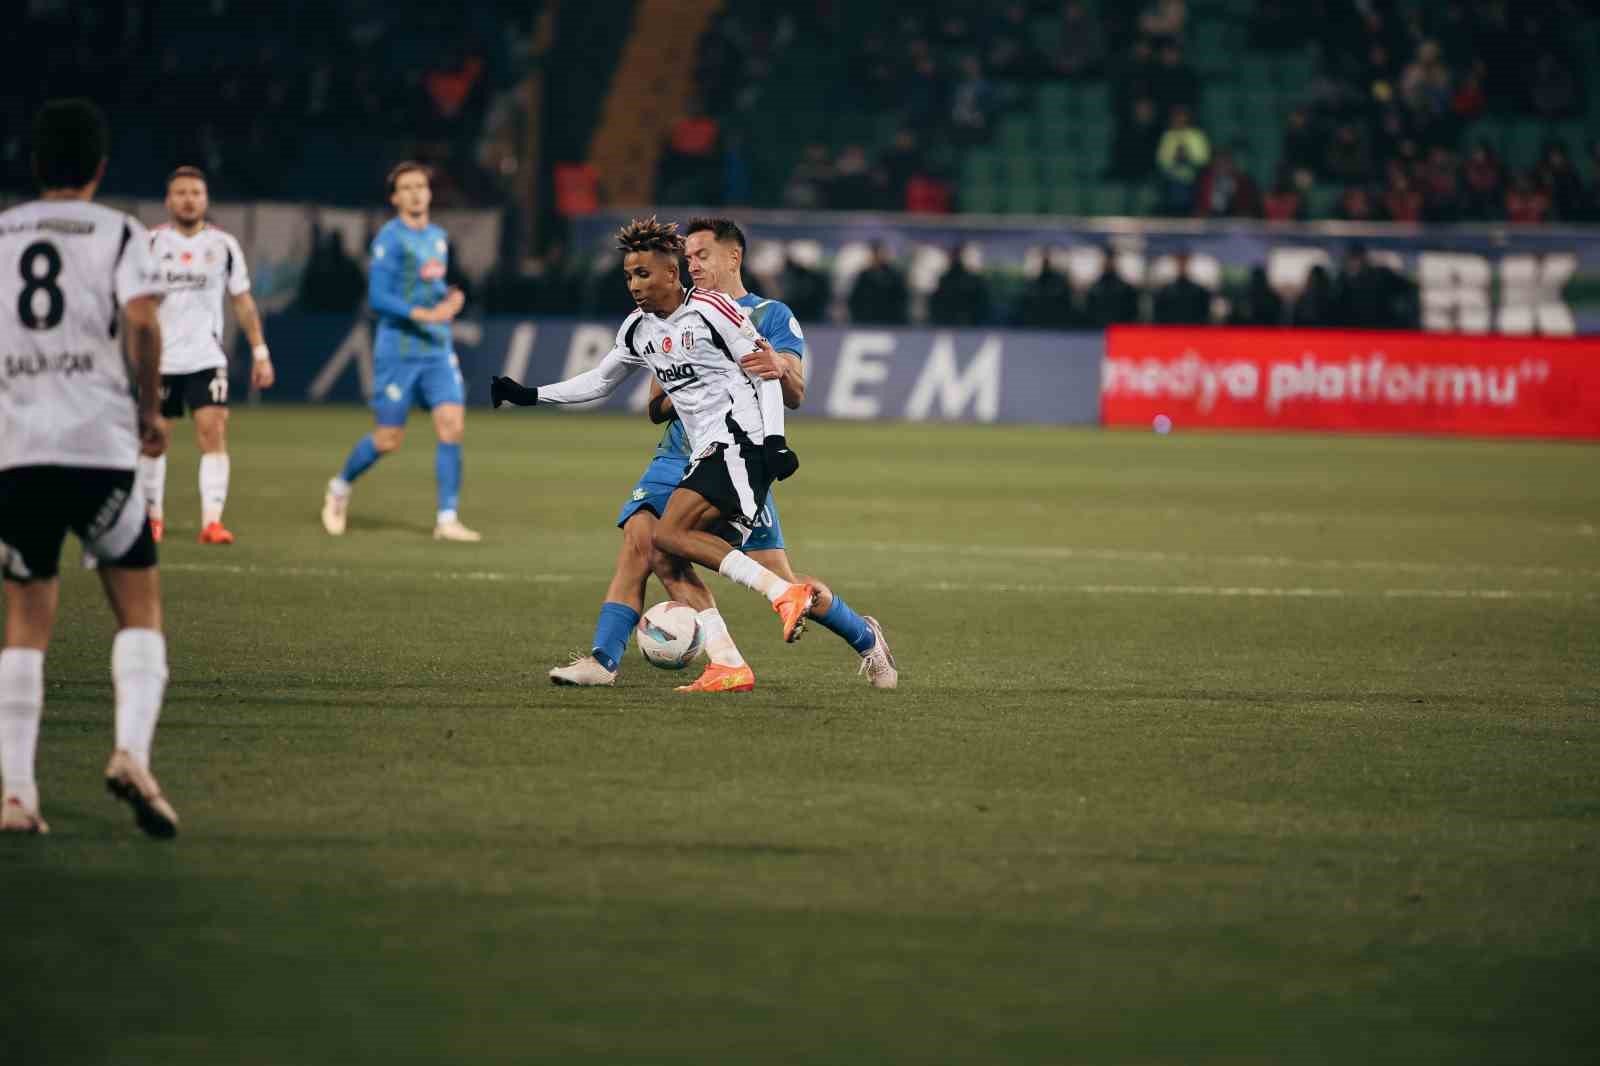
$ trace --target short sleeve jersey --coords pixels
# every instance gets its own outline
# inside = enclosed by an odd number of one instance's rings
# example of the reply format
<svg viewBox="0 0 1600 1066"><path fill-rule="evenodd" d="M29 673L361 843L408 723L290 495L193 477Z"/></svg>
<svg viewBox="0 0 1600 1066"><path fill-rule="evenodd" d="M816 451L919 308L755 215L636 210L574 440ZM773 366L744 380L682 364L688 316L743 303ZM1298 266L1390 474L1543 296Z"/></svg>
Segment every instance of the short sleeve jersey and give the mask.
<svg viewBox="0 0 1600 1066"><path fill-rule="evenodd" d="M245 257L235 237L208 224L190 237L169 226L156 227L149 242L166 293L160 312L163 342L162 374L187 374L228 365L223 340L224 322L224 293L235 297L251 290Z"/></svg>
<svg viewBox="0 0 1600 1066"><path fill-rule="evenodd" d="M119 310L135 298L161 295L163 288L149 249L148 231L133 217L88 201L31 201L0 214L0 470L39 464L133 470L139 451L135 402L119 339Z"/></svg>

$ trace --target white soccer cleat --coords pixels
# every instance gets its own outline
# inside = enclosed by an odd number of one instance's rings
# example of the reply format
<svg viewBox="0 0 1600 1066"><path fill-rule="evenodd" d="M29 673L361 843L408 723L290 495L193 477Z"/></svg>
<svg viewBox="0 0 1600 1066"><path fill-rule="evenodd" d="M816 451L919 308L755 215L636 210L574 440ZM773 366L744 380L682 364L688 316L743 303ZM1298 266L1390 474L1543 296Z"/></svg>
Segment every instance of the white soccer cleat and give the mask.
<svg viewBox="0 0 1600 1066"><path fill-rule="evenodd" d="M458 519L436 524L433 533L433 538L437 540L459 542L474 543L482 540L481 534L464 526Z"/></svg>
<svg viewBox="0 0 1600 1066"><path fill-rule="evenodd" d="M140 767L126 751L119 749L113 753L105 771L106 787L112 795L128 803L133 810L137 826L151 837L171 838L177 835L179 817L163 795L159 785L148 769Z"/></svg>
<svg viewBox="0 0 1600 1066"><path fill-rule="evenodd" d="M322 523L327 533L334 536L339 536L345 534L348 505L348 495L340 495L328 490L325 495L321 516Z"/></svg>
<svg viewBox="0 0 1600 1066"><path fill-rule="evenodd" d="M587 656L574 656L569 666L553 668L549 673L550 680L556 685L589 687L614 685L617 675L616 671L608 670L592 655Z"/></svg>
<svg viewBox="0 0 1600 1066"><path fill-rule="evenodd" d="M37 810L26 807L18 797L9 795L4 798L3 807L0 807L0 832L43 835L50 832L48 824L44 821Z"/></svg>
<svg viewBox="0 0 1600 1066"><path fill-rule="evenodd" d="M865 673L873 687L883 689L892 689L897 687L898 675L896 664L882 628L878 621L870 616L862 616L864 620L875 635L875 645L863 656L859 673Z"/></svg>

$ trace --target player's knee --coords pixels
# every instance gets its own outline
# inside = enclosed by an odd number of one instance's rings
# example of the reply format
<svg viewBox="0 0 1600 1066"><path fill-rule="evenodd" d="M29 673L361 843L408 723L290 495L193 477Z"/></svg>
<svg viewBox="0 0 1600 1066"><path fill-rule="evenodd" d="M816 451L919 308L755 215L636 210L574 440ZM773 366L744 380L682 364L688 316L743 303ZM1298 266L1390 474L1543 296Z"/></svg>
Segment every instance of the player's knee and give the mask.
<svg viewBox="0 0 1600 1066"><path fill-rule="evenodd" d="M385 453L393 451L400 447L404 434L403 430L397 427L379 427L371 434L374 446L378 452Z"/></svg>

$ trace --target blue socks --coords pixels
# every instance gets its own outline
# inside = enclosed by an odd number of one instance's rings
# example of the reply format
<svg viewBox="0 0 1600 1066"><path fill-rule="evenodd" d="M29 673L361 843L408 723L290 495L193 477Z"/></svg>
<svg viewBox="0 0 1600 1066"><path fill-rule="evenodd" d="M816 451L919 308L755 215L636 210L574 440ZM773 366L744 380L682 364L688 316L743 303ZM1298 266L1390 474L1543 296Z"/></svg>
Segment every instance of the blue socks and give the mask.
<svg viewBox="0 0 1600 1066"><path fill-rule="evenodd" d="M376 463L381 456L375 445L370 433L358 441L350 453L338 478L347 483L352 483Z"/></svg>
<svg viewBox="0 0 1600 1066"><path fill-rule="evenodd" d="M640 619L640 613L626 605L609 601L602 604L597 621L593 643L593 656L608 670L615 671L624 652L628 638Z"/></svg>
<svg viewBox="0 0 1600 1066"><path fill-rule="evenodd" d="M861 616L848 606L842 598L835 594L829 611L824 615L814 617L817 622L843 639L860 654L866 654L876 644L876 637Z"/></svg>
<svg viewBox="0 0 1600 1066"><path fill-rule="evenodd" d="M463 462L462 457L462 445L458 443L452 444L438 443L436 447L435 468L438 498L438 511L443 512L456 512L458 505L462 479Z"/></svg>

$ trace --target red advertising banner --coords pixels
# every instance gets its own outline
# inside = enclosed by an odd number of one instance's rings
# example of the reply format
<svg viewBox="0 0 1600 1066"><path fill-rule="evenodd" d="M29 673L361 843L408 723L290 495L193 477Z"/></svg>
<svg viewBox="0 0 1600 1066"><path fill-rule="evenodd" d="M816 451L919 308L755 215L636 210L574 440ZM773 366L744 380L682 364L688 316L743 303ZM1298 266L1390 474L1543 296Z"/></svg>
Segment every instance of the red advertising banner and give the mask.
<svg viewBox="0 0 1600 1066"><path fill-rule="evenodd" d="M1102 373L1102 414L1105 425L1226 428L1329 430L1600 438L1600 340L1474 336L1401 332L1129 326L1108 329Z"/></svg>

